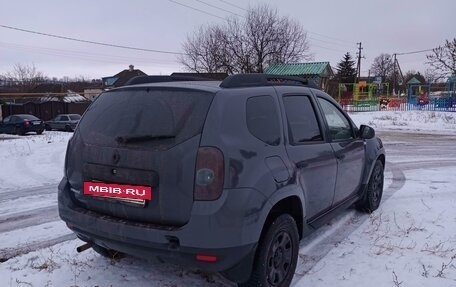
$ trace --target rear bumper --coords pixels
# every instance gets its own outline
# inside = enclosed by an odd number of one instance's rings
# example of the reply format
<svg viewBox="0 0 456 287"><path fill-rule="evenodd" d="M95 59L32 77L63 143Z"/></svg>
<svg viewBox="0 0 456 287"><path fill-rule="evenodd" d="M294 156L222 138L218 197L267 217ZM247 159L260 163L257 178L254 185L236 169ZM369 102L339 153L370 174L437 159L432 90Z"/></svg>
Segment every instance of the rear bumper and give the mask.
<svg viewBox="0 0 456 287"><path fill-rule="evenodd" d="M269 204L262 194L254 190L249 189L227 192L218 200L214 202L195 202L189 222L181 227L168 227L130 221L100 214L83 208L74 204L66 179L63 179L59 187L58 199L60 216L67 224L82 240L94 243L103 247L116 250L142 258L158 257L163 261L177 264L190 266L213 272L234 270L232 278L238 281L244 281L249 274L256 248L267 213L263 216L262 209L266 210ZM196 255L217 256L216 262L204 262L196 259ZM246 205L254 205L246 209Z"/></svg>

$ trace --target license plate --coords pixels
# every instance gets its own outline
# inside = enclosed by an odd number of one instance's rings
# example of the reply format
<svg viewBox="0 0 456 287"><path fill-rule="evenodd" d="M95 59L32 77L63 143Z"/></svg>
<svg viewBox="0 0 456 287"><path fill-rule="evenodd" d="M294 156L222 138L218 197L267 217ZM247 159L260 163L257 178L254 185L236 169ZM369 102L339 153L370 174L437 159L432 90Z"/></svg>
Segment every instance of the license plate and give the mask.
<svg viewBox="0 0 456 287"><path fill-rule="evenodd" d="M39 122L33 122L33 125L39 125L41 123Z"/></svg>
<svg viewBox="0 0 456 287"><path fill-rule="evenodd" d="M84 189L83 191L85 195L114 198L122 199L145 200L152 200L152 188L147 186L130 185L118 184L110 184L98 182L84 182Z"/></svg>

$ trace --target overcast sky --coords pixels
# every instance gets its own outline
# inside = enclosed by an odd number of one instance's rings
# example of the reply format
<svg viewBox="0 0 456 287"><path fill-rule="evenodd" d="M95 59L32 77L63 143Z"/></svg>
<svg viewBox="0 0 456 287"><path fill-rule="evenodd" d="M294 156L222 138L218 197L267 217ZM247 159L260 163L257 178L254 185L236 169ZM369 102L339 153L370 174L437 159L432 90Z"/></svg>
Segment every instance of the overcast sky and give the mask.
<svg viewBox="0 0 456 287"><path fill-rule="evenodd" d="M141 0L119 1L91 0L66 1L46 0L36 1L14 0L0 0L0 25L4 25L46 33L120 45L165 51L182 52L181 45L187 34L191 33L201 25L223 22L222 18L233 14L208 6L202 2L242 15L249 6L265 2L278 9L280 15L288 16L299 21L308 32L311 49L315 61L329 61L334 68L346 51L356 56L356 42L363 42L362 76L367 74L373 59L381 53L401 53L433 48L443 44L446 39L456 38L456 1L452 0L349 0L341 1L255 0L172 0L217 16L211 16L174 3L169 0ZM95 78L113 75L132 64L148 74L166 74L183 70L175 55L128 50L81 43L11 30L0 27L0 74L10 71L15 63L32 64L49 77L76 76ZM397 56L403 73L411 69L425 72L426 53Z"/></svg>

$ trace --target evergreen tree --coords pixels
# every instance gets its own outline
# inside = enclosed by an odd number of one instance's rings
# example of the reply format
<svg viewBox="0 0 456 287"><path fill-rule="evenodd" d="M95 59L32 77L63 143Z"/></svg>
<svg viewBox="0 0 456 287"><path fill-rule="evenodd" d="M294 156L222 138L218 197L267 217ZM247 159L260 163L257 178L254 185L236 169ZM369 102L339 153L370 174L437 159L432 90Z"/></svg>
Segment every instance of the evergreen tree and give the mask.
<svg viewBox="0 0 456 287"><path fill-rule="evenodd" d="M340 83L353 83L355 80L356 75L355 62L352 58L350 54L350 53L347 52L344 56L342 60L338 63L336 68L337 70L336 76Z"/></svg>

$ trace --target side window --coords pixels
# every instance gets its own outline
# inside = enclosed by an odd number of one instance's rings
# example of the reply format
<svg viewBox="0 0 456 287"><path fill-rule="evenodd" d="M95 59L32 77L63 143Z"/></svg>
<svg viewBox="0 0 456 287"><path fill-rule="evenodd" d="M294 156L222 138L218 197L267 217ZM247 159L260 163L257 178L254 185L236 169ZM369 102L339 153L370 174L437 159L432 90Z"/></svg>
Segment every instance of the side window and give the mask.
<svg viewBox="0 0 456 287"><path fill-rule="evenodd" d="M329 128L332 140L345 140L354 138L352 128L349 121L341 111L332 103L322 98L317 98L321 106Z"/></svg>
<svg viewBox="0 0 456 287"><path fill-rule="evenodd" d="M270 145L276 146L280 144L280 131L278 110L276 104L271 96L256 96L248 99L246 105L246 120L248 129L251 134L260 140Z"/></svg>
<svg viewBox="0 0 456 287"><path fill-rule="evenodd" d="M284 96L283 99L288 125L291 144L296 144L317 141L322 141L323 139L321 132L315 113L315 111L308 96Z"/></svg>
<svg viewBox="0 0 456 287"><path fill-rule="evenodd" d="M60 121L68 121L68 119L69 121L68 116L61 116Z"/></svg>
<svg viewBox="0 0 456 287"><path fill-rule="evenodd" d="M3 121L5 123L9 123L11 120L11 116L8 116L4 118Z"/></svg>

